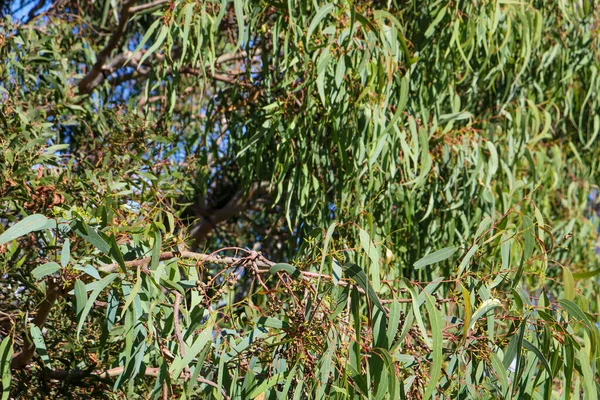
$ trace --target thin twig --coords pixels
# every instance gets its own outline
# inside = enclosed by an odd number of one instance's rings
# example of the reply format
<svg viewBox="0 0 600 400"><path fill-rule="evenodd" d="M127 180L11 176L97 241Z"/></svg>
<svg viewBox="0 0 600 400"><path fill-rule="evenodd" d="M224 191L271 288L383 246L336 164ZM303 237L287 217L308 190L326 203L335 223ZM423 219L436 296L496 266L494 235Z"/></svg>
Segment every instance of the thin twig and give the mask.
<svg viewBox="0 0 600 400"><path fill-rule="evenodd" d="M139 5L131 8L130 11L132 14L141 12L150 9L163 5L169 2L171 0L156 0L156 1L149 3Z"/></svg>
<svg viewBox="0 0 600 400"><path fill-rule="evenodd" d="M210 255L188 251L184 251L179 253L173 252L166 252L160 253L159 258L161 261L168 260L175 258L188 259L199 261L202 263L207 263L227 265L234 265L239 263L244 258L240 257L221 257L217 255ZM125 266L128 268L135 268L149 264L151 260L151 257L146 257L141 259L125 262ZM119 263L115 263L98 267L99 272L109 273L117 271L119 268ZM257 261L257 266L261 268L269 268L271 265L262 261Z"/></svg>
<svg viewBox="0 0 600 400"><path fill-rule="evenodd" d="M174 329L177 340L178 340L180 357L181 356L183 360L185 357L185 343L182 334L179 320L180 308L182 296L178 291L174 291L175 295L175 299L173 315L174 320ZM184 368L185 373L188 374L190 373L188 364Z"/></svg>

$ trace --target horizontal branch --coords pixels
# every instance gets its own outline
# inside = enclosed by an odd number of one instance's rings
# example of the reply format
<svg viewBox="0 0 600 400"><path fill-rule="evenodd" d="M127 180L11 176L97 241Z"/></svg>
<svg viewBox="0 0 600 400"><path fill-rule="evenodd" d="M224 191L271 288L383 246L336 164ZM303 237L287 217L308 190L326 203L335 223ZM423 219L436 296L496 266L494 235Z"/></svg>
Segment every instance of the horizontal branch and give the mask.
<svg viewBox="0 0 600 400"><path fill-rule="evenodd" d="M161 6L167 4L171 0L157 0L152 2L144 4L139 5L131 8L130 11L132 14L137 13Z"/></svg>
<svg viewBox="0 0 600 400"><path fill-rule="evenodd" d="M169 260L174 258L189 259L205 263L219 264L232 266L241 264L249 257L224 257L216 255L199 253L188 251L184 251L182 252L166 252L160 253L159 258L162 261ZM126 267L131 268L143 267L148 265L151 260L151 256L131 261L125 262ZM109 273L117 271L119 268L119 263L113 263L98 268L99 272ZM269 268L273 263L263 259L256 261L257 266L261 268ZM257 252L249 252L251 257Z"/></svg>

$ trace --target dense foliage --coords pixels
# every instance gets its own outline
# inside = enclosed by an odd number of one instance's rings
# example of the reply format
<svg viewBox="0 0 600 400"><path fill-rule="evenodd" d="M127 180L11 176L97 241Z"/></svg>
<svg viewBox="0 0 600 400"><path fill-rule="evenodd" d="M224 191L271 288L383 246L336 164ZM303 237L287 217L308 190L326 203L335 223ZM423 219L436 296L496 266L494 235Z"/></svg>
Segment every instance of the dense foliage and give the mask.
<svg viewBox="0 0 600 400"><path fill-rule="evenodd" d="M0 22L0 371L3 398L53 395L68 398L323 398L578 398L597 399L600 388L600 300L597 240L600 109L600 10L592 1L492 0L422 1L224 0L42 0L0 5L6 14Z"/></svg>

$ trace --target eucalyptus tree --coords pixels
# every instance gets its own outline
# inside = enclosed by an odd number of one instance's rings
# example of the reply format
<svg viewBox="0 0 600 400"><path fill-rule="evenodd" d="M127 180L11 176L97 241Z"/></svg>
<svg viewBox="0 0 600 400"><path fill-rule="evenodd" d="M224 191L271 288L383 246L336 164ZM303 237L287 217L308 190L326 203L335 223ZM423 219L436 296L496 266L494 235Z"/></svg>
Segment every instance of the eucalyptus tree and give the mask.
<svg viewBox="0 0 600 400"><path fill-rule="evenodd" d="M444 2L392 1L96 0L41 0L0 3L0 77L0 196L2 288L0 371L4 398L42 393L64 396L270 398L338 397L415 398L598 397L598 311L596 234L598 135L600 129L599 12L589 1L468 1Z"/></svg>

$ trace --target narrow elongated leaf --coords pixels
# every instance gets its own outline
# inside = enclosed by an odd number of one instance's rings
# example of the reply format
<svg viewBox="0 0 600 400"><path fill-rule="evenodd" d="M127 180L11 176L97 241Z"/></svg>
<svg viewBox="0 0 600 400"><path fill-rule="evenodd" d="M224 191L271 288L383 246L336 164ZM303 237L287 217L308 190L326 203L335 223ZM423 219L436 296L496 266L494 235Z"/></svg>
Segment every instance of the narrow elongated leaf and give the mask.
<svg viewBox="0 0 600 400"><path fill-rule="evenodd" d="M451 257L458 249L458 247L450 246L452 247L447 247L436 251L427 255L416 262L413 265L415 269L420 269L426 266L438 263L447 259Z"/></svg>
<svg viewBox="0 0 600 400"><path fill-rule="evenodd" d="M49 262L35 268L31 273L33 277L37 280L39 280L46 276L50 275L62 269L60 265L55 262Z"/></svg>
<svg viewBox="0 0 600 400"><path fill-rule="evenodd" d="M109 236L110 254L111 255L113 259L115 259L121 268L122 271L125 272L127 271L123 256L114 236L114 235Z"/></svg>
<svg viewBox="0 0 600 400"><path fill-rule="evenodd" d="M66 267L70 259L70 240L67 238L64 243L61 252L61 256L60 261L61 259L61 265L63 268Z"/></svg>
<svg viewBox="0 0 600 400"><path fill-rule="evenodd" d="M578 351L582 374L583 376L583 383L584 389L586 396L585 398L591 400L598 400L598 392L597 385L594 373L590 364L589 358L583 348Z"/></svg>
<svg viewBox="0 0 600 400"><path fill-rule="evenodd" d="M75 283L74 289L75 299L76 311L76 315L79 317L85 306L87 302L87 294L85 284L78 278Z"/></svg>
<svg viewBox="0 0 600 400"><path fill-rule="evenodd" d="M12 377L11 370L11 363L13 352L13 345L11 336L6 336L0 344L0 382L2 385L2 395L1 400L8 400L10 395L11 381Z"/></svg>
<svg viewBox="0 0 600 400"><path fill-rule="evenodd" d="M191 363L191 362L200 352L206 345L212 337L213 330L216 313L210 317L204 330L198 335L197 335L193 345L185 350L185 357L177 356L169 368L169 372L173 379L177 379L185 367Z"/></svg>
<svg viewBox="0 0 600 400"><path fill-rule="evenodd" d="M269 271L271 274L275 274L278 272L282 272L282 271L287 273L294 278L300 278L301 274L299 270L293 266L289 264L285 263L277 263L270 267Z"/></svg>
<svg viewBox="0 0 600 400"><path fill-rule="evenodd" d="M122 313L120 314L122 315L126 312L128 308L132 303L139 292L142 284L141 269L142 268L138 267L136 273L136 281L132 289L129 294L125 303L122 309Z"/></svg>
<svg viewBox="0 0 600 400"><path fill-rule="evenodd" d="M257 386L252 391L249 396L250 399L254 399L260 396L264 394L268 389L276 385L285 379L285 375L282 373L276 374L267 379L264 380Z"/></svg>
<svg viewBox="0 0 600 400"><path fill-rule="evenodd" d="M321 21L333 10L334 6L333 4L325 4L318 10L315 16L311 22L307 31L307 43L309 43L312 35L315 30Z"/></svg>
<svg viewBox="0 0 600 400"><path fill-rule="evenodd" d="M30 334L34 344L35 344L36 350L46 367L51 368L51 363L46 347L41 330L37 325L30 324Z"/></svg>
<svg viewBox="0 0 600 400"><path fill-rule="evenodd" d="M289 328L289 323L286 321L281 320L276 318L268 317L260 317L255 320L256 324L261 326L274 328L279 329L284 329Z"/></svg>
<svg viewBox="0 0 600 400"><path fill-rule="evenodd" d="M334 231L338 223L334 222L332 223L331 223L326 233L326 235L324 241L322 257L320 269L320 270L322 274L324 266L327 258L327 253L330 241L332 237Z"/></svg>
<svg viewBox="0 0 600 400"><path fill-rule="evenodd" d="M156 270L159 264L160 260L160 252L162 244L162 237L160 233L157 228L154 234L154 245L152 249L152 252L150 268L152 271Z"/></svg>
<svg viewBox="0 0 600 400"><path fill-rule="evenodd" d="M82 221L78 221L74 227L75 232L82 238L87 241L98 249L103 253L108 256L110 256L111 247L98 233L96 230L90 227Z"/></svg>
<svg viewBox="0 0 600 400"><path fill-rule="evenodd" d="M496 353L490 353L490 360L493 370L498 378L501 386L502 392L505 393L508 389L509 382L508 381L508 375L506 369L500 360Z"/></svg>
<svg viewBox="0 0 600 400"><path fill-rule="evenodd" d="M564 298L567 300L573 301L575 294L575 284L574 280L573 275L567 266L563 266L563 276L564 294Z"/></svg>
<svg viewBox="0 0 600 400"><path fill-rule="evenodd" d="M498 307L502 307L500 300L496 299L488 299L482 303L474 313L470 321L468 331L472 329L479 318L483 316L491 310Z"/></svg>
<svg viewBox="0 0 600 400"><path fill-rule="evenodd" d="M367 277L365 273L358 265L351 263L342 266L346 274L357 283L360 288L364 290L367 295L376 307L385 312L385 310L379 298L375 292Z"/></svg>
<svg viewBox="0 0 600 400"><path fill-rule="evenodd" d="M533 352L540 361L543 367L544 367L548 374L551 381L553 376L551 368L542 352L532 343L524 339L523 342L523 346L527 349Z"/></svg>
<svg viewBox="0 0 600 400"><path fill-rule="evenodd" d="M108 286L111 282L119 276L113 273L106 276L101 280L97 282L97 285L90 295L84 308L81 313L76 330L76 337L78 338L86 318L98 296L102 290Z"/></svg>
<svg viewBox="0 0 600 400"><path fill-rule="evenodd" d="M461 262L459 266L458 273L456 274L460 277L463 273L466 267L479 248L479 245L475 244L469 249L469 250Z"/></svg>
<svg viewBox="0 0 600 400"><path fill-rule="evenodd" d="M442 348L443 332L443 321L441 313L435 306L435 300L431 295L427 294L425 303L428 313L431 329L433 346L432 357L432 364L429 373L429 381L422 399L429 399L432 395L438 383L439 375L440 377L443 358Z"/></svg>
<svg viewBox="0 0 600 400"><path fill-rule="evenodd" d="M164 25L163 24L160 31L158 36L155 40L151 47L144 53L139 62L139 65L143 65L143 62L155 52L162 44L167 36L169 32L169 30L168 26ZM160 20L155 21L159 23Z"/></svg>
<svg viewBox="0 0 600 400"><path fill-rule="evenodd" d="M370 273L374 288L376 291L380 291L380 269L379 271L380 258L379 253L368 233L364 229L359 229L359 237L361 246L369 258L371 262L369 268Z"/></svg>
<svg viewBox="0 0 600 400"><path fill-rule="evenodd" d="M48 222L48 218L43 215L39 214L35 214L29 216L18 222L12 226L0 235L0 246L15 239L19 237L27 234L32 232L44 229Z"/></svg>

